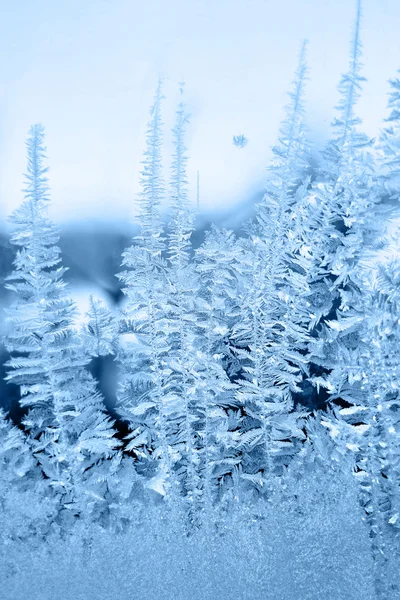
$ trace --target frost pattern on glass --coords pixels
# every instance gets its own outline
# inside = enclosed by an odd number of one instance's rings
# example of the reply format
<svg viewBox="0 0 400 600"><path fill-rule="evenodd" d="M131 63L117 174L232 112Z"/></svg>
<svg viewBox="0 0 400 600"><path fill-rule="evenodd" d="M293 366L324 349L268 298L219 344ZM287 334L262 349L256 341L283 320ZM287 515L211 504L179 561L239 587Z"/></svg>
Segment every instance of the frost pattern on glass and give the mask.
<svg viewBox="0 0 400 600"><path fill-rule="evenodd" d="M316 161L306 122L307 42L303 42L262 197L251 219L237 232L210 225L198 247L193 243L199 200L199 177L195 208L188 174L190 118L182 82L171 135L171 157L164 157L163 80L159 80L148 120L138 193L139 230L122 255L118 277L126 301L116 312L91 294L86 315L77 327L77 309L68 292L57 229L48 216L50 196L44 128L36 123L28 133L24 201L10 217L15 260L5 285L14 298L6 310L7 381L19 387L22 419L16 423L0 408L0 586L7 599L51 598L55 588L60 599L132 597L155 599L222 598L339 600L394 599L400 597L400 267L399 240L389 227L400 196L400 80L391 80L386 125L375 141L363 132L357 104L362 92L361 4L358 0L348 68L338 84L339 98L329 140ZM116 407L106 406L92 367L100 359L117 364ZM232 137L235 147L244 148L248 139L242 134ZM170 210L167 223L160 208L167 199ZM164 181L164 163L169 165L169 179Z"/></svg>

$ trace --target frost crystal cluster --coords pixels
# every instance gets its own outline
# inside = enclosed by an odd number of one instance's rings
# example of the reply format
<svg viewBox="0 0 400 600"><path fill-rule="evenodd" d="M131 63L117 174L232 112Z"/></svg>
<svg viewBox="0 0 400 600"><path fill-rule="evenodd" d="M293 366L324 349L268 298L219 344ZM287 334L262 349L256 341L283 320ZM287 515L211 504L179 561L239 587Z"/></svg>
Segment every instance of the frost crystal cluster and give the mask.
<svg viewBox="0 0 400 600"><path fill-rule="evenodd" d="M236 599L395 599L400 597L400 241L388 232L400 201L400 79L390 81L389 111L384 128L374 141L364 134L357 109L362 83L359 1L348 67L339 84L340 97L328 142L317 154L307 136L305 98L307 80L306 43L302 46L278 139L268 171L264 196L241 235L212 225L199 248L191 246L197 213L190 201L186 132L189 121L183 90L176 111L169 179L164 181L163 148L163 86L160 80L152 105L140 175L139 231L123 254L118 275L126 302L117 315L91 295L85 323L76 328L76 307L68 295L57 230L46 214L50 200L43 126L34 124L28 135L24 202L10 217L15 254L14 269L5 282L14 299L6 311L7 380L19 386L22 421L14 423L0 409L0 583L7 599L50 598L55 584L60 598ZM117 408L112 417L89 369L92 358L109 356L118 366ZM171 217L166 225L160 207L168 200ZM247 139L242 134L233 138L235 146L245 147Z"/></svg>

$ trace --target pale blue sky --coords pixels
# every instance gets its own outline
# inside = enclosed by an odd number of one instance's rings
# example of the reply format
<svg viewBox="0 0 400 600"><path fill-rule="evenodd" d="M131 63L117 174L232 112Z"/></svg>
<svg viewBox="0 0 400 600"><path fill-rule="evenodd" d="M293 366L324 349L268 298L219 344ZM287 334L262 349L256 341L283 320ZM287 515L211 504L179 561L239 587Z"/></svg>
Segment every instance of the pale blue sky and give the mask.
<svg viewBox="0 0 400 600"><path fill-rule="evenodd" d="M133 214L137 180L148 110L159 74L166 77L165 123L170 129L177 95L177 82L183 77L186 81L187 98L192 117L189 134L190 172L194 198L197 168L201 174L201 198L203 209L217 209L238 203L262 187L271 147L274 143L301 41L309 38L310 81L307 90L307 106L314 139L324 139L337 97L336 87L341 73L347 68L349 39L355 10L354 0L0 0L0 46L2 59L0 69L0 220L20 202L25 158L24 139L31 123L41 121L46 128L53 204L52 215L58 222L99 217L129 219ZM364 0L362 34L366 82L359 110L368 134L375 135L385 114L389 78L400 68L400 2L396 0ZM232 135L244 132L250 143L241 151L232 145ZM171 137L166 131L166 164Z"/></svg>

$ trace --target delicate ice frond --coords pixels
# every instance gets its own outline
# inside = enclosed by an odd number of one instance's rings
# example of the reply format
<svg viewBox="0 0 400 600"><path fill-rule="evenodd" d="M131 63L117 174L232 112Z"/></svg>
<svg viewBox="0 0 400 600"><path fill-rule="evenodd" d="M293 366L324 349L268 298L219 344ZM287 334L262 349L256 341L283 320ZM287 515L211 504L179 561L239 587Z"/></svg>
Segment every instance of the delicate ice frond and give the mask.
<svg viewBox="0 0 400 600"><path fill-rule="evenodd" d="M233 145L238 148L243 148L247 145L248 141L248 139L242 134L238 135L234 135L233 138Z"/></svg>
<svg viewBox="0 0 400 600"><path fill-rule="evenodd" d="M118 334L118 324L116 319L108 308L104 304L101 300L95 298L91 295L89 299L89 308L86 321L82 328L82 337L85 349L91 356L104 356L116 353L117 340Z"/></svg>
<svg viewBox="0 0 400 600"><path fill-rule="evenodd" d="M8 279L17 298L8 310L8 328L6 345L13 354L7 365L10 369L7 379L21 386L21 404L31 409L24 422L37 446L35 453L52 486L60 486L65 490L72 489L75 481L76 488L73 493L78 494L78 481L83 481L85 469L112 455L119 444L113 437L115 433L112 422L105 417L102 399L96 388L96 383L85 369L88 361L74 326L76 307L66 295L66 287L62 278L65 271L61 264L57 230L46 215L49 198L49 188L44 163L44 132L42 126L33 126L28 137L28 165L26 178L25 201L12 215L14 231L11 241L20 248L14 263L15 269ZM75 441L78 437L86 442L77 460Z"/></svg>

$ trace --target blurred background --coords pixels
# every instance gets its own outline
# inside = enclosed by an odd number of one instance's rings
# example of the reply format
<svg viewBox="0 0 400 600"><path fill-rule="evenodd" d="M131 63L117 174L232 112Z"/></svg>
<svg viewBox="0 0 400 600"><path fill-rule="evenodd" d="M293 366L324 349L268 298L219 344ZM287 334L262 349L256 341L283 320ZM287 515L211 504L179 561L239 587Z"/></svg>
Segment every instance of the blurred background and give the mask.
<svg viewBox="0 0 400 600"><path fill-rule="evenodd" d="M338 95L336 87L341 73L347 68L349 43L356 6L353 0L170 0L70 0L61 3L50 0L0 0L0 52L3 59L0 66L0 224L21 199L22 176L25 166L24 140L31 123L41 122L46 127L52 191L52 217L60 223L88 220L94 228L96 220L127 221L134 216L134 203L148 111L159 75L165 78L165 158L169 156L173 115L178 97L178 82L184 79L188 109L192 116L188 139L190 157L189 174L195 199L196 173L200 172L202 210L206 212L234 211L237 205L250 200L262 190L270 149L275 141L302 39L309 39L308 58L310 71L307 92L308 118L311 138L320 145L326 137ZM366 82L358 110L367 134L376 136L385 113L389 80L400 67L400 3L396 0L364 0L362 30ZM232 136L244 134L250 142L241 150L232 144Z"/></svg>

